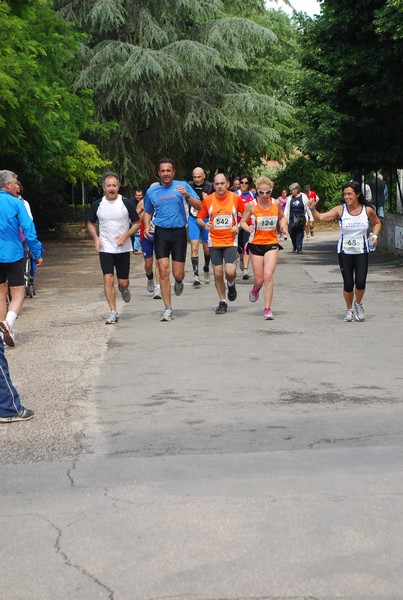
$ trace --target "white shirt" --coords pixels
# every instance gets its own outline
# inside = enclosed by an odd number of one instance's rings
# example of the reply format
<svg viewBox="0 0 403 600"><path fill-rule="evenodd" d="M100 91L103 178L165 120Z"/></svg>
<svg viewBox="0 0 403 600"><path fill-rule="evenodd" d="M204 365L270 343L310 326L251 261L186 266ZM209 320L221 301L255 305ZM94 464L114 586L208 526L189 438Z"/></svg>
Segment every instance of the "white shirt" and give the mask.
<svg viewBox="0 0 403 600"><path fill-rule="evenodd" d="M123 246L117 246L117 239L131 227L131 223L128 211L122 200L122 196L119 194L117 200L107 200L104 195L99 205L97 212L97 217L99 221L99 237L102 243L100 251L117 254L118 253L130 252L132 249L131 239L129 237Z"/></svg>

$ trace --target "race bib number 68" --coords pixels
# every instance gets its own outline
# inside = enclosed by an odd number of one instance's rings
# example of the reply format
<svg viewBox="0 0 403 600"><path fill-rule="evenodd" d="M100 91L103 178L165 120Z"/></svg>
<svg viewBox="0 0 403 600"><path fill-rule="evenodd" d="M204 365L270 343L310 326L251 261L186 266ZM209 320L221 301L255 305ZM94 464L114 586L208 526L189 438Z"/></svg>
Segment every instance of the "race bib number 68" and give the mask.
<svg viewBox="0 0 403 600"><path fill-rule="evenodd" d="M355 253L362 253L364 249L363 236L361 235L343 235L343 251L350 254Z"/></svg>

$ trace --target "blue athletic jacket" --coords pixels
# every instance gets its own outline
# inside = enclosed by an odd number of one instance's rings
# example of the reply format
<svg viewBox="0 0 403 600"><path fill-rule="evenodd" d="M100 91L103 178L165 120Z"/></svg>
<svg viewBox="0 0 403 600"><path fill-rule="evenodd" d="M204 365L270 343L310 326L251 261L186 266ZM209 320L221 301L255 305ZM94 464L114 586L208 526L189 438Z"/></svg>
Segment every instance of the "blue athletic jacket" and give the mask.
<svg viewBox="0 0 403 600"><path fill-rule="evenodd" d="M16 198L4 190L0 190L0 263L9 263L18 261L24 257L24 252L20 236L19 226L21 228L27 244L32 253L34 259L42 257L43 247L37 238L36 230L33 221L29 216L24 204L20 199Z"/></svg>

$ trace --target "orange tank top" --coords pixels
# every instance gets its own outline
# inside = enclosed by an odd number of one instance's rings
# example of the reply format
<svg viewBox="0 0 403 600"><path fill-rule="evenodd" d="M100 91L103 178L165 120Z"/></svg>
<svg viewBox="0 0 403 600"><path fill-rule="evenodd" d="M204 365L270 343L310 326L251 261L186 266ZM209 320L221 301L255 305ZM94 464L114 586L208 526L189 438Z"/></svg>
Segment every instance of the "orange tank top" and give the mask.
<svg viewBox="0 0 403 600"><path fill-rule="evenodd" d="M267 209L263 209L259 204L255 204L251 217L254 230L250 235L249 242L254 244L263 245L275 244L278 243L278 239L276 229L277 229L278 213L278 208L273 199L272 202Z"/></svg>

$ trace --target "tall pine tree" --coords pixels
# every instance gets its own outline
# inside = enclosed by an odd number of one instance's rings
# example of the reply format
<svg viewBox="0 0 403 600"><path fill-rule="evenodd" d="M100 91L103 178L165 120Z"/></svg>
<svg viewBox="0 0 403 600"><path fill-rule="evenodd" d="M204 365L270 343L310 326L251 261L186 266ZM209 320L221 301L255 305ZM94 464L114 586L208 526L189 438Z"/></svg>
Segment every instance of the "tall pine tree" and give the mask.
<svg viewBox="0 0 403 600"><path fill-rule="evenodd" d="M239 72L248 73L249 63L261 49L277 43L275 35L267 28L245 17L245 10L254 15L264 13L264 4L258 0L239 3L238 14L235 2L180 0L146 0L140 3L136 0L60 0L57 4L63 16L88 34L88 44L83 51L83 68L77 83L78 89L91 89L100 121L115 122L116 126L104 147L117 168L133 183L146 179L153 173L155 160L162 155L169 155L176 159L182 171L199 163L210 169L218 167L231 170L250 167L258 162L263 155L279 156L283 154L281 133L289 119L289 106L269 89L258 91L239 77ZM231 15L225 4L232 7Z"/></svg>

